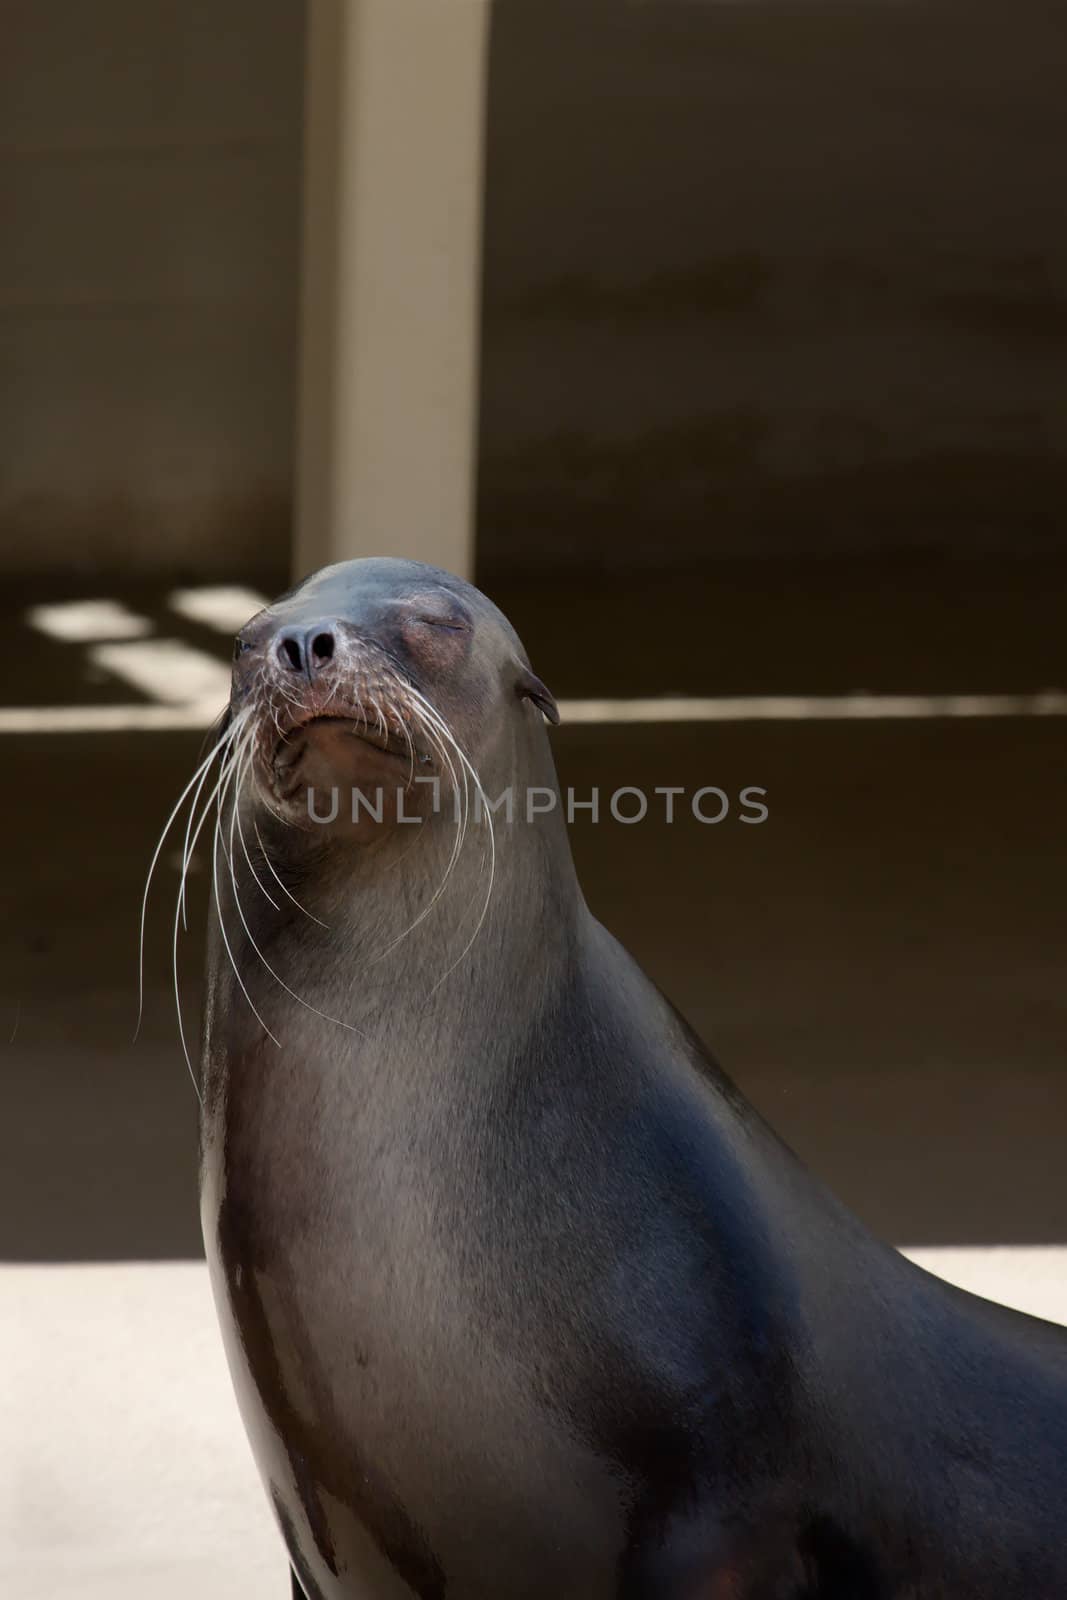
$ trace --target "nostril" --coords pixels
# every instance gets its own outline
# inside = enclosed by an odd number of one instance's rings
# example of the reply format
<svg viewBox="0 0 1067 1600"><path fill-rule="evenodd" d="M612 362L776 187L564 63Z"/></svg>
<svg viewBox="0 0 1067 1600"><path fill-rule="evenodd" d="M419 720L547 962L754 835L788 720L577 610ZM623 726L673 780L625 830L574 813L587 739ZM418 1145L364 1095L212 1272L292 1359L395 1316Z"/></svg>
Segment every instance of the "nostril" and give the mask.
<svg viewBox="0 0 1067 1600"><path fill-rule="evenodd" d="M335 655L336 637L330 624L319 622L307 628L287 628L279 634L276 646L277 657L283 667L310 680L317 674L324 671Z"/></svg>
<svg viewBox="0 0 1067 1600"><path fill-rule="evenodd" d="M299 640L289 636L284 638L279 642L278 652L280 659L294 671L301 673L304 669L303 657Z"/></svg>

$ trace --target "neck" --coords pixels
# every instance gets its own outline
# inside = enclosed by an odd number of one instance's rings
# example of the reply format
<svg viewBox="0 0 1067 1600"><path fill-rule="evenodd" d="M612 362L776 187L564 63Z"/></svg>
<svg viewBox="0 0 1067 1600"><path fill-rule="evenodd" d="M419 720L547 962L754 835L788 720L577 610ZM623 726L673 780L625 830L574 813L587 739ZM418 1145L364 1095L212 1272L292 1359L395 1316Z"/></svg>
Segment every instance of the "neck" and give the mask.
<svg viewBox="0 0 1067 1600"><path fill-rule="evenodd" d="M497 751L483 769L483 789L494 811L476 803L471 783L466 826L448 804L417 823L394 825L364 844L286 826L246 791L233 827L224 817L223 842L234 849L218 853L219 907L240 981L230 984L234 1009L244 1010L250 1030L258 1026L241 983L269 1031L280 1037L296 1008L324 1013L366 1037L375 1036L398 1011L465 1015L468 1027L481 1015L499 1021L501 1006L520 1016L534 1015L563 970L588 919L576 878L547 740L539 728L523 748ZM552 811L539 810L548 791L558 797Z"/></svg>

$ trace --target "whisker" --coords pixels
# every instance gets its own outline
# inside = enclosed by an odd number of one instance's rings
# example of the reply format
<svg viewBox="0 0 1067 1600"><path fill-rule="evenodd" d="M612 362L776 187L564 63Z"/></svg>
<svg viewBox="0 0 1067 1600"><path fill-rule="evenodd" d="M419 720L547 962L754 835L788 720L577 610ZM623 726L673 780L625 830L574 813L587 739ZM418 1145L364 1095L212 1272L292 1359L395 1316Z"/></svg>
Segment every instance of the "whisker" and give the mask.
<svg viewBox="0 0 1067 1600"><path fill-rule="evenodd" d="M477 773L457 743L457 747L462 759L469 769L478 794L481 798L484 817L488 827L490 866L488 886L478 921L464 949L447 970L439 978L430 991L430 996L460 964L470 951L485 922L495 881L496 859L495 827L484 788Z"/></svg>
<svg viewBox="0 0 1067 1600"><path fill-rule="evenodd" d="M281 1044L266 1024L255 1005L241 975L230 944L223 917L218 872L218 854L221 832L221 812L226 793L233 778L232 766L218 799L218 812L215 823L212 847L212 871L215 907L219 928L230 963L239 986L250 1008L266 1034L279 1049Z"/></svg>
<svg viewBox="0 0 1067 1600"><path fill-rule="evenodd" d="M490 881L479 919L469 941L460 955L434 985L431 994L466 956L482 928L487 914L495 879L496 856L495 829L484 788L478 774L444 720L432 705L412 686L409 692L447 737L463 767L466 799L466 776L468 772L482 803L481 807L489 832L490 856Z"/></svg>
<svg viewBox="0 0 1067 1600"><path fill-rule="evenodd" d="M487 893L474 931L460 955L432 987L431 994L468 953L485 921L495 881L496 854L495 831L485 792L478 775L444 719L424 696L410 684L405 684L405 691L417 706L426 737L448 767L452 777L454 797L459 805L459 788L455 770L446 747L450 747L459 758L464 787L463 792L462 821L457 818L457 832L451 856L440 884L428 903L414 920L373 960L378 961L396 949L427 916L441 897L452 874L466 838L470 808L468 773L482 802L482 809L489 831L490 878Z"/></svg>
<svg viewBox="0 0 1067 1600"><path fill-rule="evenodd" d="M264 897L275 910L280 910L278 903L268 891L259 876L251 859L241 819L239 806L234 806L237 820L237 830L245 860L252 876ZM242 762L237 785L238 793L251 766L252 754L249 748L243 754L239 751L239 758Z"/></svg>
<svg viewBox="0 0 1067 1600"><path fill-rule="evenodd" d="M463 777L463 832L465 836L469 815L469 793L466 774L464 767L469 765L449 725L432 704L410 685L408 691L422 711L424 716L462 760L460 770ZM459 797L457 792L455 797L458 805Z"/></svg>
<svg viewBox="0 0 1067 1600"><path fill-rule="evenodd" d="M233 735L228 727L197 768L183 790L163 827L151 858L146 877L141 903L139 937L138 982L138 1012L134 1040L139 1036L144 1010L144 951L148 897L156 868L166 839L187 798L198 785L202 776L209 768L219 751L226 746Z"/></svg>
<svg viewBox="0 0 1067 1600"><path fill-rule="evenodd" d="M457 862L462 844L462 837L457 823L457 832L453 843L452 852L438 887L429 901L412 921L376 956L372 958L370 964L374 964L388 956L414 931L431 912L442 896ZM432 747L451 771L454 793L458 788L454 767L440 739L427 725L423 730Z"/></svg>
<svg viewBox="0 0 1067 1600"><path fill-rule="evenodd" d="M194 830L188 840L186 853L173 922L172 935L172 978L179 1036L185 1062L198 1099L203 1103L200 1089L190 1055L184 1024L180 993L180 980L178 960L179 934L185 899L185 886L187 870L200 835L211 811L213 802L226 777L225 769L220 769L215 786L207 798Z"/></svg>
<svg viewBox="0 0 1067 1600"><path fill-rule="evenodd" d="M252 932L244 912L239 895L233 861L233 846L235 819L240 801L240 786L245 768L238 775L231 803L231 815L229 827L229 851L221 838L220 830L216 830L217 840L221 847L229 868L234 903L247 938L254 952L270 975L289 996L306 1009L326 1021L365 1037L361 1029L352 1024L325 1013L303 998L283 980L264 955Z"/></svg>
<svg viewBox="0 0 1067 1600"><path fill-rule="evenodd" d="M253 827L259 847L265 863L278 885L291 902L308 918L322 927L328 929L328 924L313 914L295 897L279 875L269 855L262 839L256 819L253 816Z"/></svg>
<svg viewBox="0 0 1067 1600"><path fill-rule="evenodd" d="M208 770L205 770L192 801L188 818L183 846L179 892L179 905L183 929L187 931L186 908L186 883L191 854L190 843L190 834L201 792L208 777ZM222 742L222 762L224 766L228 751L232 748L247 724L250 714L247 710L231 721Z"/></svg>

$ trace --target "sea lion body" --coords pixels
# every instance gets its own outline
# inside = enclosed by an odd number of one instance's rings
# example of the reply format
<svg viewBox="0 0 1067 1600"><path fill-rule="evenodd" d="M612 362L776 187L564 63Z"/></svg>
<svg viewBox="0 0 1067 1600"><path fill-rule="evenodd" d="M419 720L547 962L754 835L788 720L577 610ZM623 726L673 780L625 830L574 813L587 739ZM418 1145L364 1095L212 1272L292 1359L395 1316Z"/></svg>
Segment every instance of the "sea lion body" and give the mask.
<svg viewBox="0 0 1067 1600"><path fill-rule="evenodd" d="M471 825L457 859L455 818L437 814L351 841L274 815L263 802L295 736L297 775L336 761L336 728L324 723L286 735L241 799L264 844L247 865L278 870L273 906L257 889L236 842L218 881L223 927L211 957L203 1074L202 1217L215 1295L243 1418L307 1600L606 1600L612 1596L672 1600L1033 1600L1067 1594L1067 1332L950 1289L872 1238L802 1167L709 1060L698 1040L582 901L559 811L497 823L493 888L487 898L487 831ZM296 628L307 687L285 680L286 694L321 708L331 670L365 688L393 663L453 728L489 793L555 785L539 685L500 613L460 580L406 563L369 562L328 569L256 621L250 655L272 663L279 631ZM453 622L400 623L432 588ZM380 773L393 757L384 746L353 756ZM314 639L334 640L315 677ZM446 890L424 910L450 860Z"/></svg>

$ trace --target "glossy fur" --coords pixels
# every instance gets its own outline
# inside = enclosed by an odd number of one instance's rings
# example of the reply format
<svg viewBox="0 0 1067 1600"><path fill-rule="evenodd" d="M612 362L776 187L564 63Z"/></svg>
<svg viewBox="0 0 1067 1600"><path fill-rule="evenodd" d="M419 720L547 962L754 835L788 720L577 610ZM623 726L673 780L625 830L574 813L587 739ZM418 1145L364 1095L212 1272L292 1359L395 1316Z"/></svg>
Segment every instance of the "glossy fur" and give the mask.
<svg viewBox="0 0 1067 1600"><path fill-rule="evenodd" d="M272 907L235 851L238 893L255 942L303 1006L271 978L241 924L224 874L220 904L234 958L274 1045L244 999L217 934L211 955L203 1069L202 1216L218 1309L242 1415L304 1595L321 1600L1036 1600L1067 1595L1067 1332L950 1289L874 1239L805 1171L721 1074L683 1021L584 905L559 812L497 828L496 879L484 923L461 961L487 883L486 828L473 825L445 894L411 934L382 956L438 884L456 835L451 813L357 841L278 821L250 780L240 802L287 887L319 922L278 893ZM327 619L354 661L363 647L413 682L448 722L488 790L556 783L542 708L551 708L506 620L475 590L446 574L402 562L366 561L325 570L251 624L234 676L237 714L284 627L305 631Z"/></svg>

